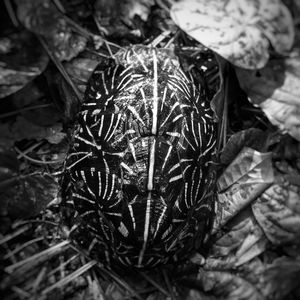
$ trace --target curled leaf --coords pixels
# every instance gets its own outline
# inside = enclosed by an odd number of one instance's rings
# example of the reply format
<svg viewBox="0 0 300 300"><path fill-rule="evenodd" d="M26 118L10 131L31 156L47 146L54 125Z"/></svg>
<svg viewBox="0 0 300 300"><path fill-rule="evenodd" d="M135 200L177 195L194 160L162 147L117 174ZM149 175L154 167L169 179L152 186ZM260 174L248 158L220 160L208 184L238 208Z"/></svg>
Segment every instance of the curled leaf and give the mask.
<svg viewBox="0 0 300 300"><path fill-rule="evenodd" d="M171 11L171 16L175 23L183 30L197 40L209 48L213 50L234 64L244 68L255 69L263 67L267 62L269 58L268 50L270 41L275 50L279 53L283 53L289 50L292 46L294 39L294 29L291 15L287 8L278 0L259 0L251 1L243 0L239 1L229 0L215 0L211 1L199 0L182 0L173 4Z"/></svg>

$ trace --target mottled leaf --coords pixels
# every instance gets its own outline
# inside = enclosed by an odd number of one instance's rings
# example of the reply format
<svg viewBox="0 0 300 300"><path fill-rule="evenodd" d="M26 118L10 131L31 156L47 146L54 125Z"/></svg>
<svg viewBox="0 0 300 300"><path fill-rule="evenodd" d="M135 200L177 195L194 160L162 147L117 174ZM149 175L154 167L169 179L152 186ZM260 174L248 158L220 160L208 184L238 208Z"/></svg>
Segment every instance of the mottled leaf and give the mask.
<svg viewBox="0 0 300 300"><path fill-rule="evenodd" d="M296 186L292 185L281 176L277 178L277 182L267 189L252 205L252 209L256 219L265 233L267 237L273 244L280 245L288 243L299 244L300 242L300 186Z"/></svg>
<svg viewBox="0 0 300 300"><path fill-rule="evenodd" d="M274 49L279 53L283 53L289 50L292 46L294 38L294 29L291 15L287 8L278 0L255 0L251 1L243 0L239 1L231 0L214 0L210 1L200 0L182 0L173 4L171 11L171 16L175 23L183 30L197 40L213 50L234 64L244 68L255 69L263 67L267 63L269 56L268 50L270 41Z"/></svg>
<svg viewBox="0 0 300 300"><path fill-rule="evenodd" d="M35 37L28 32L22 31L17 33L16 33L0 38L0 47L2 51L0 51L0 98L5 97L23 88L25 85L43 72L48 62L48 57ZM8 43L8 47L2 47L2 43Z"/></svg>
<svg viewBox="0 0 300 300"><path fill-rule="evenodd" d="M219 178L217 184L219 192L218 196L216 217L214 223L214 233L219 229L230 219L259 196L264 190L272 184L274 180L273 175L273 171L271 159L272 155L271 153L262 153L247 147L245 147Z"/></svg>
<svg viewBox="0 0 300 300"><path fill-rule="evenodd" d="M259 73L252 71L239 69L239 68L236 69L238 78L242 88L244 89L253 104L258 105L264 112L272 124L278 126L283 132L287 132L296 139L300 141L300 68L300 61L298 57L296 58L271 60Z"/></svg>

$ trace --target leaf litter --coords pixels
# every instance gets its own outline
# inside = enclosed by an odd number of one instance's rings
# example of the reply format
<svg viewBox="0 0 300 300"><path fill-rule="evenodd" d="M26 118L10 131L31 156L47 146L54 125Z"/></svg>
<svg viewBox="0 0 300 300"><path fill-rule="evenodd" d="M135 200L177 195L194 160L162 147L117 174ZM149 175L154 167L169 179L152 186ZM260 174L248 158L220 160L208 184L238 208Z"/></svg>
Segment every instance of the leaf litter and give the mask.
<svg viewBox="0 0 300 300"><path fill-rule="evenodd" d="M298 98L299 63L297 40L293 49L294 35L298 34L296 1L254 1L250 2L212 1L124 1L119 8L116 1L96 1L93 9L83 1L60 2L44 0L35 1L17 0L13 5L8 0L5 7L14 25L22 24L27 30L23 35L15 35L15 42L28 41L33 35L37 37L33 44L45 49L36 72L21 78L17 72L15 77L3 77L3 91L0 95L4 104L0 113L1 120L0 151L1 234L0 239L2 262L1 270L5 276L0 285L7 299L106 299L296 299L300 297L298 280L300 271L299 260L300 193L299 188L300 160ZM218 198L212 233L206 241L206 253L195 254L190 260L177 266L167 266L160 271L133 274L121 274L94 261L67 240L69 230L61 221L59 183L67 148L68 120L72 120L82 99L87 79L95 66L105 58L112 57L117 50L128 44L154 41L159 46L173 45L180 36L172 19L184 31L234 64L240 86L226 78L215 91L215 112L223 124L218 183ZM0 42L2 59L8 64L12 41L4 38ZM30 59L24 58L29 70L37 64ZM243 118L239 113L245 102L249 104ZM238 97L227 96L229 86ZM220 66L226 70L227 62L219 59ZM43 113L38 109L39 105L47 105ZM122 12L114 21L113 17L121 8ZM21 58L13 56L17 65ZM37 85L40 92L34 92Z"/></svg>

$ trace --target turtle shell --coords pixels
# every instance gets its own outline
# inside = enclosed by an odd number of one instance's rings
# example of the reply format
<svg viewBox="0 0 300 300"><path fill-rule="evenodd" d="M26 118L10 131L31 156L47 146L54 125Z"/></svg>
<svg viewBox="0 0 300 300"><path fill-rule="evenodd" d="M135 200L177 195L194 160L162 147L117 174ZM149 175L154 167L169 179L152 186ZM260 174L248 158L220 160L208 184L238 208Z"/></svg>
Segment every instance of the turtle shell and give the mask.
<svg viewBox="0 0 300 300"><path fill-rule="evenodd" d="M116 53L115 63L105 69L100 65L95 69L89 81L66 162L65 174L68 182L69 200L73 202L79 217L79 222L72 234L73 239L97 259L137 268L152 267L186 255L193 248L200 245L213 214L215 173L210 168L216 149L216 126L210 104L204 75L201 84L195 83L190 73L185 73L180 65L178 58L172 50L136 45Z"/></svg>

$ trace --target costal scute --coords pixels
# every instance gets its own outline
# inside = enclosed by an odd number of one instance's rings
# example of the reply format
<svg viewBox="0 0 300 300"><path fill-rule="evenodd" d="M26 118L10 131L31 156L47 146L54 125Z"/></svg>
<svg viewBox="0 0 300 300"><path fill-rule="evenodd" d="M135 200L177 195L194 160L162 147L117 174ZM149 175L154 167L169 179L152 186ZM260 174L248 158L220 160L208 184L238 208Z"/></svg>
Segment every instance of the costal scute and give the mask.
<svg viewBox="0 0 300 300"><path fill-rule="evenodd" d="M190 73L184 72L180 65L178 57L170 50L138 45L134 45L116 53L115 63L105 68L100 65L95 69L89 81L66 162L65 176L68 182L69 199L78 213L80 221L71 234L74 240L89 252L91 256L103 261L128 267L147 268L166 263L173 259L183 257L202 241L213 214L215 173L210 169L216 152L216 125L207 95L206 86L195 83Z"/></svg>

